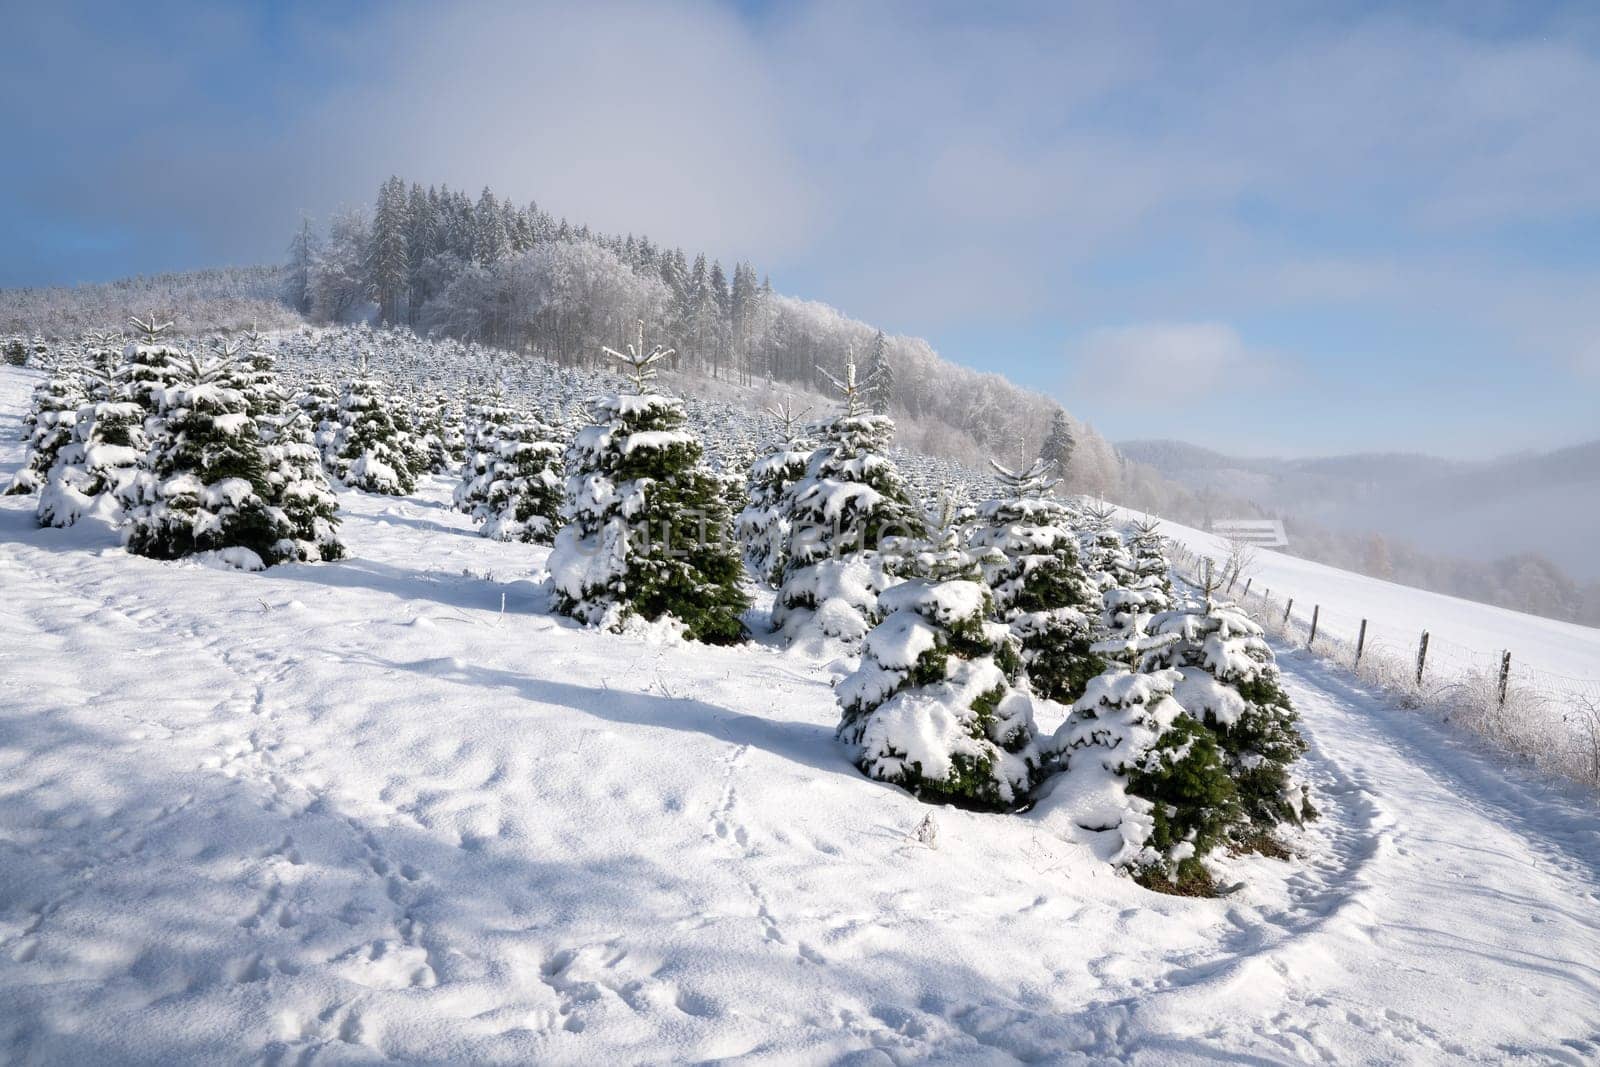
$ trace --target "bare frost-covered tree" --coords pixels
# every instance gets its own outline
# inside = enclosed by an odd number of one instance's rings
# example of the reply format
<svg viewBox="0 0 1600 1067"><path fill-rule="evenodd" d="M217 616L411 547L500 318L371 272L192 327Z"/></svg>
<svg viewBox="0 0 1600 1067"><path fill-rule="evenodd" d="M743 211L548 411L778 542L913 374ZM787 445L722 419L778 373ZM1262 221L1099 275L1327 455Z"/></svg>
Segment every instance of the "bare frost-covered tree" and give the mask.
<svg viewBox="0 0 1600 1067"><path fill-rule="evenodd" d="M348 321L356 317L370 300L372 289L368 265L369 226L365 213L359 209L345 211L333 216L326 245L316 254L312 271L311 292L312 313L318 318L333 322Z"/></svg>
<svg viewBox="0 0 1600 1067"><path fill-rule="evenodd" d="M1228 538L1226 544L1226 555L1221 564L1219 579L1224 590L1230 589L1239 582L1252 577L1259 561L1258 548L1253 544L1238 537Z"/></svg>

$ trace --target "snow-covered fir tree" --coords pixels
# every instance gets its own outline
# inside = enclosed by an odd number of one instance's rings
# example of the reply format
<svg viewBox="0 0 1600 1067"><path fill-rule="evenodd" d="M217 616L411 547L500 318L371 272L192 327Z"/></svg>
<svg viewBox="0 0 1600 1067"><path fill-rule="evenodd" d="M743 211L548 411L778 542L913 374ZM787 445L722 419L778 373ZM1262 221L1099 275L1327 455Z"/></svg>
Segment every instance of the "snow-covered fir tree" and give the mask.
<svg viewBox="0 0 1600 1067"><path fill-rule="evenodd" d="M1086 569L1091 579L1102 592L1114 588L1132 588L1135 576L1133 559L1113 521L1101 515L1092 519L1092 523L1085 537Z"/></svg>
<svg viewBox="0 0 1600 1067"><path fill-rule="evenodd" d="M404 435L393 419L393 399L381 381L367 373L364 364L360 373L347 382L340 400L340 427L333 443L334 473L345 485L369 492L391 495L404 495L415 491L415 476L407 460Z"/></svg>
<svg viewBox="0 0 1600 1067"><path fill-rule="evenodd" d="M879 551L887 571L900 580L919 579L938 581L985 581L979 561L980 554L967 546L966 528L961 511L948 493L941 495L936 505L931 504L925 508L924 535L915 537L890 537L881 542Z"/></svg>
<svg viewBox="0 0 1600 1067"><path fill-rule="evenodd" d="M128 326L134 337L134 343L150 347L159 346L175 325L175 322L159 316L152 310L144 316L132 316L128 321Z"/></svg>
<svg viewBox="0 0 1600 1067"><path fill-rule="evenodd" d="M1262 831L1283 822L1297 824L1315 815L1306 787L1295 779L1291 766L1308 748L1297 727L1298 717L1280 683L1275 658L1261 628L1238 606L1206 596L1190 600L1174 610L1158 614L1149 623L1150 642L1141 660L1141 670L1176 669L1182 674L1174 695L1180 705L1213 732L1234 783L1242 811L1253 827Z"/></svg>
<svg viewBox="0 0 1600 1067"><path fill-rule="evenodd" d="M498 444L500 427L517 419L519 413L506 403L498 385L486 401L468 406L464 458L462 462L461 479L453 492L453 507L485 523L491 514L487 499L498 457Z"/></svg>
<svg viewBox="0 0 1600 1067"><path fill-rule="evenodd" d="M397 443L409 469L416 479L430 472L437 453L430 438L429 417L425 412L429 404L418 389L402 389L391 390L389 412L397 431Z"/></svg>
<svg viewBox="0 0 1600 1067"><path fill-rule="evenodd" d="M1159 590L1165 597L1170 598L1171 590L1170 562L1167 556L1165 540L1160 532L1160 521L1150 516L1134 522L1131 546L1136 587L1147 590ZM1171 605L1161 604L1162 610Z"/></svg>
<svg viewBox="0 0 1600 1067"><path fill-rule="evenodd" d="M1125 554L1129 565L1125 568L1115 565L1106 572L1112 580L1123 584L1109 585L1102 590L1102 626L1104 637L1096 646L1098 651L1132 669L1137 669L1152 642L1147 633L1150 620L1171 607L1169 566L1153 519L1136 527L1130 551L1121 554L1110 548L1107 554L1118 563Z"/></svg>
<svg viewBox="0 0 1600 1067"><path fill-rule="evenodd" d="M796 409L791 397L767 409L778 424L778 433L765 452L750 465L746 489L748 502L736 518L736 530L747 566L758 579L774 587L778 586L786 561L786 547L792 524L785 507L788 488L804 475L812 449L801 422L808 409Z"/></svg>
<svg viewBox="0 0 1600 1067"><path fill-rule="evenodd" d="M339 390L335 384L318 375L306 381L294 397L294 405L305 417L311 432L312 440L322 457L325 468L331 471L333 466L333 445L339 429Z"/></svg>
<svg viewBox="0 0 1600 1067"><path fill-rule="evenodd" d="M310 418L302 409L291 407L274 428L270 439L263 446L269 502L282 513L288 529L273 551L279 561L294 560L304 562L331 561L343 558L346 551L338 536L338 502L326 475Z"/></svg>
<svg viewBox="0 0 1600 1067"><path fill-rule="evenodd" d="M381 184L373 218L366 260L379 306L380 319L385 322L398 321L401 316L410 269L407 229L409 202L405 185L396 175Z"/></svg>
<svg viewBox="0 0 1600 1067"><path fill-rule="evenodd" d="M140 404L149 416L156 417L166 405L165 390L177 382L187 356L183 350L171 345L151 345L129 343L119 373L128 399ZM157 427L148 428L153 432Z"/></svg>
<svg viewBox="0 0 1600 1067"><path fill-rule="evenodd" d="M1039 459L1047 464L1051 465L1061 477L1066 475L1076 443L1066 412L1060 408L1056 408L1051 418L1051 423L1040 451Z"/></svg>
<svg viewBox="0 0 1600 1067"><path fill-rule="evenodd" d="M853 356L848 360L843 380L829 377L842 395L843 411L818 426L818 446L809 459L804 476L790 485L780 504L790 521L783 582L773 612L773 623L793 641L806 635L855 643L881 617L874 600L887 583L876 549L886 537L918 537L925 525L895 464L886 454L895 429L892 419L866 411L864 389L870 382L858 381Z"/></svg>
<svg viewBox="0 0 1600 1067"><path fill-rule="evenodd" d="M113 523L120 519L122 487L134 477L148 444L145 429L145 410L140 404L127 400L121 381L96 370L85 373L91 399L77 410L72 427L72 439L59 450L40 491L37 519L41 526L65 527L88 515Z"/></svg>
<svg viewBox="0 0 1600 1067"><path fill-rule="evenodd" d="M980 505L970 543L983 553L984 575L993 590L997 619L1007 623L1021 643L1030 684L1036 694L1061 703L1071 703L1081 695L1087 682L1102 672L1106 664L1093 650L1100 596L1080 563L1068 512L1060 502L1046 495L1054 485L1048 465L1040 460L1018 471L990 461L1004 494Z"/></svg>
<svg viewBox="0 0 1600 1067"><path fill-rule="evenodd" d="M642 324L626 355L608 348L604 351L623 365L636 391L631 395L610 394L595 401L592 411L594 424L577 433L566 455L568 474L562 514L567 523L558 534L548 562L557 609L590 625L621 626L632 615L648 620L673 618L690 638L713 643L735 642L745 636L741 616L750 603L741 586L743 569L731 542L730 517L695 436L684 428L685 416L681 401L652 392L656 366L671 353L659 345L646 350Z"/></svg>
<svg viewBox="0 0 1600 1067"><path fill-rule="evenodd" d="M1118 668L1092 679L1055 736L1054 748L1066 762L1065 774L1055 788L1065 790L1080 827L1094 836L1105 859L1127 869L1147 887L1206 893L1212 883L1202 861L1226 837L1238 818L1233 784L1214 738L1172 696L1182 676L1172 669L1141 674Z"/></svg>
<svg viewBox="0 0 1600 1067"><path fill-rule="evenodd" d="M728 433L729 439L722 441L712 466L722 488L721 493L725 504L735 519L735 533L737 533L737 518L749 501L747 489L751 470L757 458L757 450L735 431L730 429Z"/></svg>
<svg viewBox="0 0 1600 1067"><path fill-rule="evenodd" d="M275 356L262 337L253 332L246 333L232 354L237 386L245 394L250 414L265 442L273 440L280 425L294 413L296 409L277 372ZM224 350L224 358L231 354Z"/></svg>
<svg viewBox="0 0 1600 1067"><path fill-rule="evenodd" d="M887 342L884 334L880 329L873 340L868 360L866 386L869 407L875 415L888 415L893 401L894 391L894 371L887 355Z"/></svg>
<svg viewBox="0 0 1600 1067"><path fill-rule="evenodd" d="M201 552L217 551L223 560L242 569L258 569L286 559L281 544L292 534L282 512L270 504L272 492L258 430L248 413L245 395L224 384L231 372L225 365L188 356L178 368L178 381L168 389L161 435L152 441L138 476L122 486L128 524L124 537L130 552L162 559L174 559Z"/></svg>
<svg viewBox="0 0 1600 1067"><path fill-rule="evenodd" d="M837 687L842 716L837 736L855 748L855 763L867 776L899 785L926 801L1002 810L1016 805L1034 785L1040 764L1031 703L1026 693L1012 689L1009 681L1020 669L1017 644L1005 626L992 622L991 596L970 556L956 545L953 535L918 554L916 566L928 576L913 578L884 591L878 598L886 616L865 638L860 668Z"/></svg>
<svg viewBox="0 0 1600 1067"><path fill-rule="evenodd" d="M145 410L145 435L152 440L164 433L161 420L168 405L167 391L181 378L184 367L192 362L184 350L168 341L167 334L174 323L158 319L153 313L144 318L134 317L130 322L134 338L125 348L118 373L126 399L139 404Z"/></svg>
<svg viewBox="0 0 1600 1067"><path fill-rule="evenodd" d="M560 525L564 480L561 474L564 448L550 427L531 414L498 425L495 458L486 475L488 483L482 506L488 515L480 532L493 539L551 544Z"/></svg>
<svg viewBox="0 0 1600 1067"><path fill-rule="evenodd" d="M44 483L60 452L73 440L74 426L80 408L86 401L83 369L75 363L57 362L46 379L34 389L29 415L23 421L28 434L27 457L22 467L17 470L6 490L6 495L19 495L37 491Z"/></svg>
<svg viewBox="0 0 1600 1067"><path fill-rule="evenodd" d="M87 367L105 377L115 376L122 364L122 357L126 344L120 333L107 330L92 330L85 333L81 339L81 346L84 362Z"/></svg>
<svg viewBox="0 0 1600 1067"><path fill-rule="evenodd" d="M1102 609L1100 623L1101 637L1094 646L1097 653L1130 669L1137 669L1152 642L1147 631L1149 621L1168 607L1168 599L1159 591L1135 587L1111 586L1101 592Z"/></svg>
<svg viewBox="0 0 1600 1067"><path fill-rule="evenodd" d="M402 399L400 406L400 424L405 433L407 461L415 474L443 474L451 470L458 461L452 454L448 441L447 421L450 416L445 398L420 390L413 390Z"/></svg>
<svg viewBox="0 0 1600 1067"><path fill-rule="evenodd" d="M454 397L444 397L441 404L441 426L440 435L447 461L447 469L458 469L466 456L467 440L463 405ZM558 420L553 426L559 438L564 440L569 438L575 427L563 420Z"/></svg>

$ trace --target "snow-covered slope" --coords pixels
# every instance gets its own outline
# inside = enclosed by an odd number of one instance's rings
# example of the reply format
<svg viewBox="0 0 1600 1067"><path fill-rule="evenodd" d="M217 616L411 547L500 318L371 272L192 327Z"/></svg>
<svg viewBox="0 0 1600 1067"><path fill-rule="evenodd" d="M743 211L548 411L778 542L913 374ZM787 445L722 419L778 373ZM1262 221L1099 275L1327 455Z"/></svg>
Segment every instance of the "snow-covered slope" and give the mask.
<svg viewBox="0 0 1600 1067"><path fill-rule="evenodd" d="M1556 450L1484 461L1455 461L1414 454L1361 454L1301 459L1245 459L1174 441L1121 442L1118 450L1192 490L1210 489L1251 502L1288 518L1355 533L1375 532L1451 555L1486 561L1527 552L1544 554L1581 582L1600 578L1600 557L1592 549L1600 530L1600 440Z"/></svg>
<svg viewBox="0 0 1600 1067"><path fill-rule="evenodd" d="M342 494L350 561L248 574L128 557L104 528L35 529L28 498L0 499L0 1060L10 1063L661 1062L1054 1062L1115 1057L1142 1063L1361 1061L1593 1062L1600 1045L1600 814L1574 798L1494 764L1416 716L1390 711L1298 655L1285 656L1286 681L1314 744L1306 768L1325 818L1296 841L1302 860L1230 859L1222 875L1244 886L1217 901L1160 897L1139 889L1060 837L1052 804L1011 818L939 809L936 849L907 837L929 808L857 774L833 739L829 667L761 645L723 650L583 631L543 612L542 549L485 541L445 505L449 484L434 480L408 500ZM31 379L0 370L0 478L17 465L16 423Z"/></svg>
<svg viewBox="0 0 1600 1067"><path fill-rule="evenodd" d="M1275 601L1294 597L1296 617L1309 618L1313 605L1321 605L1320 629L1353 640L1362 618L1369 619L1368 639L1414 650L1420 631L1430 630L1434 654L1447 655L1447 644L1478 653L1487 662L1497 662L1500 651L1512 650L1514 664L1563 675L1600 680L1600 630L1399 585L1273 551L1258 548L1250 574L1254 593L1270 588ZM1229 549L1221 537L1175 523L1163 522L1162 533L1203 556L1224 560Z"/></svg>

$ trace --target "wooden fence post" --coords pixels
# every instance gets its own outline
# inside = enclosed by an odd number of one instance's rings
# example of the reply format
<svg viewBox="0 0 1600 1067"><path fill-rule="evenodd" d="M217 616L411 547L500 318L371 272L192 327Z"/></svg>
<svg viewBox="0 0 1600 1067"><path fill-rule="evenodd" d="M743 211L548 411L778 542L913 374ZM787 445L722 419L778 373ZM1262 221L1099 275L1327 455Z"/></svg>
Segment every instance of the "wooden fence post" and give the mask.
<svg viewBox="0 0 1600 1067"><path fill-rule="evenodd" d="M1246 585L1241 595L1241 599L1248 597L1253 579L1254 578L1248 578L1246 584Z"/></svg>
<svg viewBox="0 0 1600 1067"><path fill-rule="evenodd" d="M1292 610L1294 600L1291 596L1287 602L1283 618L1283 624L1287 627Z"/></svg>
<svg viewBox="0 0 1600 1067"><path fill-rule="evenodd" d="M1511 652L1507 650L1503 653L1498 682L1498 707L1503 708L1506 702L1511 663Z"/></svg>
<svg viewBox="0 0 1600 1067"><path fill-rule="evenodd" d="M1419 687L1422 683L1429 640L1429 633L1425 629L1421 635L1418 653L1416 673L1416 683Z"/></svg>
<svg viewBox="0 0 1600 1067"><path fill-rule="evenodd" d="M1312 647L1317 633L1320 611L1320 605L1314 605L1313 614L1310 631L1308 638L1308 650Z"/></svg>
<svg viewBox="0 0 1600 1067"><path fill-rule="evenodd" d="M1358 667L1364 650L1364 646L1367 627L1367 620L1363 618L1360 624L1355 655L1355 666Z"/></svg>

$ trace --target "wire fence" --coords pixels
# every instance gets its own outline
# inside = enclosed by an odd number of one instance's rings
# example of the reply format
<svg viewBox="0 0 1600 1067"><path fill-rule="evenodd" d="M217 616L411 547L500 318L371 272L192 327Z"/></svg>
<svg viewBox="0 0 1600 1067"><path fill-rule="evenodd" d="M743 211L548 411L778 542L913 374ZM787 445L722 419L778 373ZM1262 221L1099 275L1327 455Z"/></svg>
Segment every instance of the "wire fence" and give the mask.
<svg viewBox="0 0 1600 1067"><path fill-rule="evenodd" d="M1383 688L1403 707L1431 709L1507 751L1531 760L1542 769L1600 789L1600 679L1564 675L1518 663L1510 651L1474 649L1426 631L1413 633L1335 606L1296 600L1290 591L1261 587L1248 575L1227 572L1225 560L1207 558L1174 543L1172 559L1178 576L1200 589L1209 577L1218 598L1232 600L1246 609L1271 636L1288 645L1304 649L1348 671L1367 684Z"/></svg>

